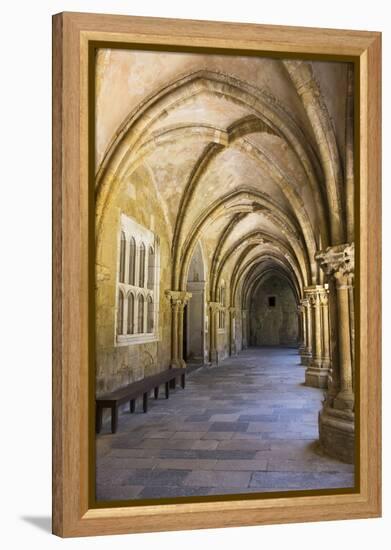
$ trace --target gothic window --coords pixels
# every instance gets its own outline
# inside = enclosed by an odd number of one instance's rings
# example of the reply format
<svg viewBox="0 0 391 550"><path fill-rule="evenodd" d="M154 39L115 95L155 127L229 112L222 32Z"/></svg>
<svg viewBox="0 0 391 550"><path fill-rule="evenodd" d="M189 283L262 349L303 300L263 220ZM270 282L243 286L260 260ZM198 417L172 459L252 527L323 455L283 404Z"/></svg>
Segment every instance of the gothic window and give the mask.
<svg viewBox="0 0 391 550"><path fill-rule="evenodd" d="M138 298L138 333L140 334L144 333L144 296L140 294Z"/></svg>
<svg viewBox="0 0 391 550"><path fill-rule="evenodd" d="M119 269L117 281L118 304L116 332L116 345L131 345L156 340L158 336L157 332L159 313L159 286L160 282L159 263L159 240L156 234L127 216L121 213L121 219L119 261Z"/></svg>
<svg viewBox="0 0 391 550"><path fill-rule="evenodd" d="M134 334L134 294L131 292L128 297L127 321L127 334Z"/></svg>
<svg viewBox="0 0 391 550"><path fill-rule="evenodd" d="M153 290L154 286L154 282L155 262L155 255L153 247L149 247L148 262L148 281L147 285L148 289Z"/></svg>
<svg viewBox="0 0 391 550"><path fill-rule="evenodd" d="M149 333L153 333L154 323L154 309L153 300L151 296L148 296L147 303L147 332Z"/></svg>
<svg viewBox="0 0 391 550"><path fill-rule="evenodd" d="M135 285L135 274L136 252L136 247L135 238L131 237L129 245L129 262L128 283L131 285Z"/></svg>
<svg viewBox="0 0 391 550"><path fill-rule="evenodd" d="M142 242L140 246L139 261L139 287L144 287L145 285L145 246L143 242Z"/></svg>
<svg viewBox="0 0 391 550"><path fill-rule="evenodd" d="M221 306L221 309L219 310L218 317L218 325L219 329L223 330L225 327L225 286L221 286L219 289L218 294L218 300Z"/></svg>
<svg viewBox="0 0 391 550"><path fill-rule="evenodd" d="M123 334L123 329L124 309L124 297L122 291L120 290L118 294L117 319L117 334L119 335Z"/></svg>
<svg viewBox="0 0 391 550"><path fill-rule="evenodd" d="M120 282L125 282L125 265L126 245L126 239L125 234L122 230L121 234L120 249L120 263L119 278Z"/></svg>

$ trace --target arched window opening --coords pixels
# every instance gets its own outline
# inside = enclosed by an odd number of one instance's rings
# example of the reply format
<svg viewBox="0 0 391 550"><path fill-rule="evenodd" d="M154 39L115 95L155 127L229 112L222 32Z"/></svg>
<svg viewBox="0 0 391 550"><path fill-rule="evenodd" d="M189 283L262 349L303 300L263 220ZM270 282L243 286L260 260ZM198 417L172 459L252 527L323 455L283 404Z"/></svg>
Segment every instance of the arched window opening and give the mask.
<svg viewBox="0 0 391 550"><path fill-rule="evenodd" d="M129 345L156 340L159 312L158 307L159 303L160 283L159 260L160 250L158 235L121 212L120 226L118 237L119 241L118 260L117 292L115 318L116 344L121 345Z"/></svg>
<svg viewBox="0 0 391 550"><path fill-rule="evenodd" d="M155 254L152 245L149 249L148 260L148 281L147 285L148 289L153 290L154 286L155 273Z"/></svg>
<svg viewBox="0 0 391 550"><path fill-rule="evenodd" d="M145 247L144 243L141 243L140 247L139 264L139 286L143 288L145 285Z"/></svg>
<svg viewBox="0 0 391 550"><path fill-rule="evenodd" d="M134 334L134 297L133 293L130 293L128 297L128 303L127 324L127 334Z"/></svg>
<svg viewBox="0 0 391 550"><path fill-rule="evenodd" d="M219 312L219 329L224 329L225 327L225 298L225 287L221 286L218 293L219 301L221 305L221 308Z"/></svg>
<svg viewBox="0 0 391 550"><path fill-rule="evenodd" d="M148 296L147 313L147 332L149 333L153 333L154 327L154 307L152 297Z"/></svg>
<svg viewBox="0 0 391 550"><path fill-rule="evenodd" d="M144 299L143 295L140 294L138 298L138 333L143 333L144 331Z"/></svg>
<svg viewBox="0 0 391 550"><path fill-rule="evenodd" d="M129 252L129 267L128 280L129 284L134 286L135 284L135 272L136 250L136 245L135 240L133 237L130 239Z"/></svg>
<svg viewBox="0 0 391 550"><path fill-rule="evenodd" d="M123 329L124 309L124 299L123 294L120 290L118 295L117 318L117 332L118 336L123 334Z"/></svg>
<svg viewBox="0 0 391 550"><path fill-rule="evenodd" d="M120 262L119 277L119 281L123 283L125 282L125 264L126 244L126 240L124 232L121 232L120 251Z"/></svg>

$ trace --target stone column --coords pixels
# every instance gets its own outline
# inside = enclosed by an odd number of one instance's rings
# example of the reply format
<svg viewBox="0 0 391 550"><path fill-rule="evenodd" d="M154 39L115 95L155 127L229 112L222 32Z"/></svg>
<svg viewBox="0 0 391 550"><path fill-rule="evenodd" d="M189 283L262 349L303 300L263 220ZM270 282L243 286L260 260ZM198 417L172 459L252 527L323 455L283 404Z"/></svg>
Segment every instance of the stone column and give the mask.
<svg viewBox="0 0 391 550"><path fill-rule="evenodd" d="M187 292L179 291L166 290L166 297L170 300L172 313L171 318L171 368L185 368L186 364L183 357L183 314L184 308L190 298L191 298L192 294Z"/></svg>
<svg viewBox="0 0 391 550"><path fill-rule="evenodd" d="M310 305L312 312L313 325L312 338L312 359L306 371L305 377L306 385L314 387L327 388L328 378L328 368L323 368L322 360L323 356L323 329L321 303L321 297L325 292L325 288L320 285L314 285L305 289Z"/></svg>
<svg viewBox="0 0 391 550"><path fill-rule="evenodd" d="M234 307L229 307L229 320L230 324L229 333L229 339L230 344L229 345L229 351L230 355L237 355L236 342L235 322L236 316L236 308Z"/></svg>
<svg viewBox="0 0 391 550"><path fill-rule="evenodd" d="M348 462L354 462L354 439L355 429L353 376L352 345L352 305L348 295L352 292L354 281L354 243L330 247L315 256L328 277L334 280L335 294L338 322L338 365L333 365L333 369L338 368L338 387L336 392L328 396L319 417L320 442L325 451L330 455Z"/></svg>
<svg viewBox="0 0 391 550"><path fill-rule="evenodd" d="M217 316L220 309L220 302L212 302L208 302L209 308L209 330L210 336L209 357L211 364L218 364L217 337Z"/></svg>
<svg viewBox="0 0 391 550"><path fill-rule="evenodd" d="M307 346L305 364L308 365L312 362L312 339L313 329L312 316L310 304L308 298L305 301L306 324L307 330Z"/></svg>
<svg viewBox="0 0 391 550"><path fill-rule="evenodd" d="M322 317L323 335L323 346L322 367L330 370L331 363L330 358L330 338L329 317L329 313L328 296L329 292L327 288L320 298L321 302Z"/></svg>
<svg viewBox="0 0 391 550"><path fill-rule="evenodd" d="M248 336L249 334L248 327L247 309L242 309L242 348L245 349L248 347Z"/></svg>
<svg viewBox="0 0 391 550"><path fill-rule="evenodd" d="M339 363L340 385L340 390L334 401L334 408L352 410L354 405L352 361L351 350L350 315L349 301L350 275L339 270L333 274L336 280L337 300L339 321L338 326Z"/></svg>
<svg viewBox="0 0 391 550"><path fill-rule="evenodd" d="M302 313L302 326L303 340L302 344L299 349L299 352L301 356L301 364L304 365L308 364L309 349L308 330L307 310L308 304L308 300L303 299L300 301L300 305Z"/></svg>
<svg viewBox="0 0 391 550"><path fill-rule="evenodd" d="M304 326L303 322L304 316L304 309L302 305L300 303L297 308L298 317L299 339L299 354L301 354L305 349L305 343Z"/></svg>

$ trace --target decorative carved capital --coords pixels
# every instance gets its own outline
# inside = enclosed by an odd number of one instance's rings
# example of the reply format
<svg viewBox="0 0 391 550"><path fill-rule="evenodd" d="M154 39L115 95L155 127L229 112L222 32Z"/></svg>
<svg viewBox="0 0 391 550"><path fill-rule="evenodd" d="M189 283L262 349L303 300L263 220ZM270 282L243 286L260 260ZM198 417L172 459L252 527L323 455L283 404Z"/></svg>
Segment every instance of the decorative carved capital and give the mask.
<svg viewBox="0 0 391 550"><path fill-rule="evenodd" d="M166 290L165 293L166 297L170 300L171 305L173 309L177 310L182 307L185 307L189 300L192 296L192 293L181 291Z"/></svg>
<svg viewBox="0 0 391 550"><path fill-rule="evenodd" d="M212 313L214 313L220 310L221 304L219 302L215 302L211 301L207 303Z"/></svg>
<svg viewBox="0 0 391 550"><path fill-rule="evenodd" d="M329 296L328 298L329 291L325 289L325 292L321 293L320 296L320 301L321 305L325 307L328 306L328 302Z"/></svg>
<svg viewBox="0 0 391 550"><path fill-rule="evenodd" d="M325 296L327 296L328 290L324 286L318 285L308 287L304 288L304 292L306 297L305 301L307 302L309 306L315 307L320 305Z"/></svg>
<svg viewBox="0 0 391 550"><path fill-rule="evenodd" d="M327 275L332 276L333 275L338 283L345 285L353 284L355 262L354 259L354 243L349 244L343 244L329 247L324 251L320 252L315 255L316 260Z"/></svg>

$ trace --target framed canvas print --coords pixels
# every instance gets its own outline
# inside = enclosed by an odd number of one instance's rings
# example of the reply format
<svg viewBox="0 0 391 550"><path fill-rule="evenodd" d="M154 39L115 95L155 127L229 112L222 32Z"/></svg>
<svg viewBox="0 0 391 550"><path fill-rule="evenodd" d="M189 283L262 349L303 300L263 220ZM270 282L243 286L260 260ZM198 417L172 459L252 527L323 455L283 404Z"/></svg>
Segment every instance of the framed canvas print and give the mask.
<svg viewBox="0 0 391 550"><path fill-rule="evenodd" d="M53 437L53 531L60 537L370 517L380 516L380 33L70 13L53 17L53 240L54 244Z"/></svg>

